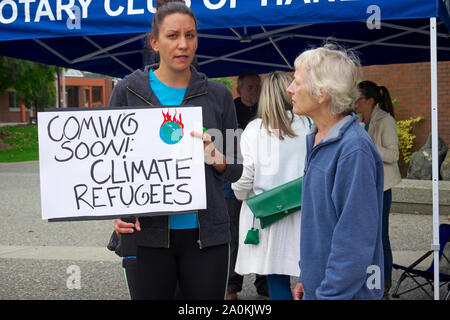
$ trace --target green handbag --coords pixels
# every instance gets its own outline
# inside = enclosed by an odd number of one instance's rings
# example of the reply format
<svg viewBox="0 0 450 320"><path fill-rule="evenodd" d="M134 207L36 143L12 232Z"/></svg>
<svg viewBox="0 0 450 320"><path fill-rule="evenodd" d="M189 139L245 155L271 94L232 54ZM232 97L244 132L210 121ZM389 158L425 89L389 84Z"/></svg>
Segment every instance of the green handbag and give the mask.
<svg viewBox="0 0 450 320"><path fill-rule="evenodd" d="M245 200L248 206L251 210L256 218L260 219L260 224L262 229L287 216L301 209L302 191L302 183L303 177L301 177L249 198Z"/></svg>

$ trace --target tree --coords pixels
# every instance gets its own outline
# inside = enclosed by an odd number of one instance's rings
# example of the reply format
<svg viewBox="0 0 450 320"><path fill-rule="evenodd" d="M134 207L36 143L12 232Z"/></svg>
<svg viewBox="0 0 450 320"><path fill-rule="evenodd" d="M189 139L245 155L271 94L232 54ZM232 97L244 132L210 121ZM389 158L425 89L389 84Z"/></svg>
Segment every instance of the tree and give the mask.
<svg viewBox="0 0 450 320"><path fill-rule="evenodd" d="M233 84L231 79L227 77L220 77L218 78L213 78L208 80L224 83L222 84L226 85L230 90L233 88Z"/></svg>
<svg viewBox="0 0 450 320"><path fill-rule="evenodd" d="M45 65L40 63L6 57L0 57L0 93L8 88L13 88L27 107L34 107L36 111L40 111L46 108L55 106L56 96L56 89L54 84L57 67Z"/></svg>
<svg viewBox="0 0 450 320"><path fill-rule="evenodd" d="M20 60L8 57L0 56L0 92L4 92L7 88L12 88L20 75L23 73L25 64Z"/></svg>

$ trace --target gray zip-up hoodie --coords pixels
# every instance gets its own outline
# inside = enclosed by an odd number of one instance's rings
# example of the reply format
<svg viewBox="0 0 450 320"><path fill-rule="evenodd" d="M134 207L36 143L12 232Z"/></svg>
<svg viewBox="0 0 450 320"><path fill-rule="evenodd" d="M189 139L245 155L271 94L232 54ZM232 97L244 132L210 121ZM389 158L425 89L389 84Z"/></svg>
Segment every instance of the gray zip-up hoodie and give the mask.
<svg viewBox="0 0 450 320"><path fill-rule="evenodd" d="M229 218L222 190L222 178L231 182L237 181L242 173L242 161L238 161L238 152L239 140L232 151L226 149L226 129L237 129L237 120L231 92L221 83L209 81L206 76L191 67L191 78L181 105L188 105L201 106L203 115L203 127L207 129L218 129L222 133L223 145L216 143L216 148L228 157L225 173L220 174L210 165L205 164L206 191L207 201L207 209L198 211L199 236L198 243L201 248L223 244L231 240ZM113 91L108 106L113 107L134 106L138 107L147 106L161 106L160 102L150 87L148 74L149 68L154 68L158 66L148 66L143 70L138 70L127 76L116 85ZM153 217L140 217L141 231L136 233L136 239L137 245L144 246L169 248L170 244L169 221L168 216L157 216Z"/></svg>

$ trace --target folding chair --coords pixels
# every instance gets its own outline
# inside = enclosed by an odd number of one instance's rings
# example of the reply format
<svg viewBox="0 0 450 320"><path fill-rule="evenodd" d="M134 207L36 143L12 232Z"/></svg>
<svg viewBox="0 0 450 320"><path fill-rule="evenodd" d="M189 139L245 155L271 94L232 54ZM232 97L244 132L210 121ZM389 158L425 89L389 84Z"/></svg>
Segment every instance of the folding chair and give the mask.
<svg viewBox="0 0 450 320"><path fill-rule="evenodd" d="M430 284L431 289L431 293L433 293L434 287L434 258L430 267L426 270L422 270L416 269L416 266L428 257L433 254L434 250L430 250L409 266L407 267L393 263L393 268L403 270L398 282L392 295L393 298L399 298L403 294L407 293L419 288L421 289L432 299L435 297L423 288ZM450 265L450 260L444 253L444 248L448 242L450 242L450 224L441 224L439 228L440 238L439 262L443 256ZM412 279L417 285L417 286L411 289L398 293L399 288L403 281L408 278ZM450 273L446 273L440 272L439 277L439 287L449 284L448 288L450 289ZM425 282L420 283L417 279L425 280Z"/></svg>

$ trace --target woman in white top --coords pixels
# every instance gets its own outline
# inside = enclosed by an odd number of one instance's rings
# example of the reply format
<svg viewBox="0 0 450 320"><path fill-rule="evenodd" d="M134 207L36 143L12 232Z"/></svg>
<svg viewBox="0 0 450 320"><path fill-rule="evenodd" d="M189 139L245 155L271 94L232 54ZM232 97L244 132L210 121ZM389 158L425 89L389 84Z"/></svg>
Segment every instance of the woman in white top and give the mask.
<svg viewBox="0 0 450 320"><path fill-rule="evenodd" d="M256 119L249 123L241 137L241 150L244 161L244 167L242 177L231 186L237 198L243 200L295 179L303 175L306 152L306 136L309 131L309 119L292 114L292 102L286 90L293 77L283 72L272 72L263 81ZM240 213L239 236L239 247L235 271L241 275L253 273L267 275L270 299L293 299L290 287L290 276L299 276L300 210L263 229L260 228L259 220L255 218L244 200ZM259 245L243 244L248 230L253 227L259 229Z"/></svg>

